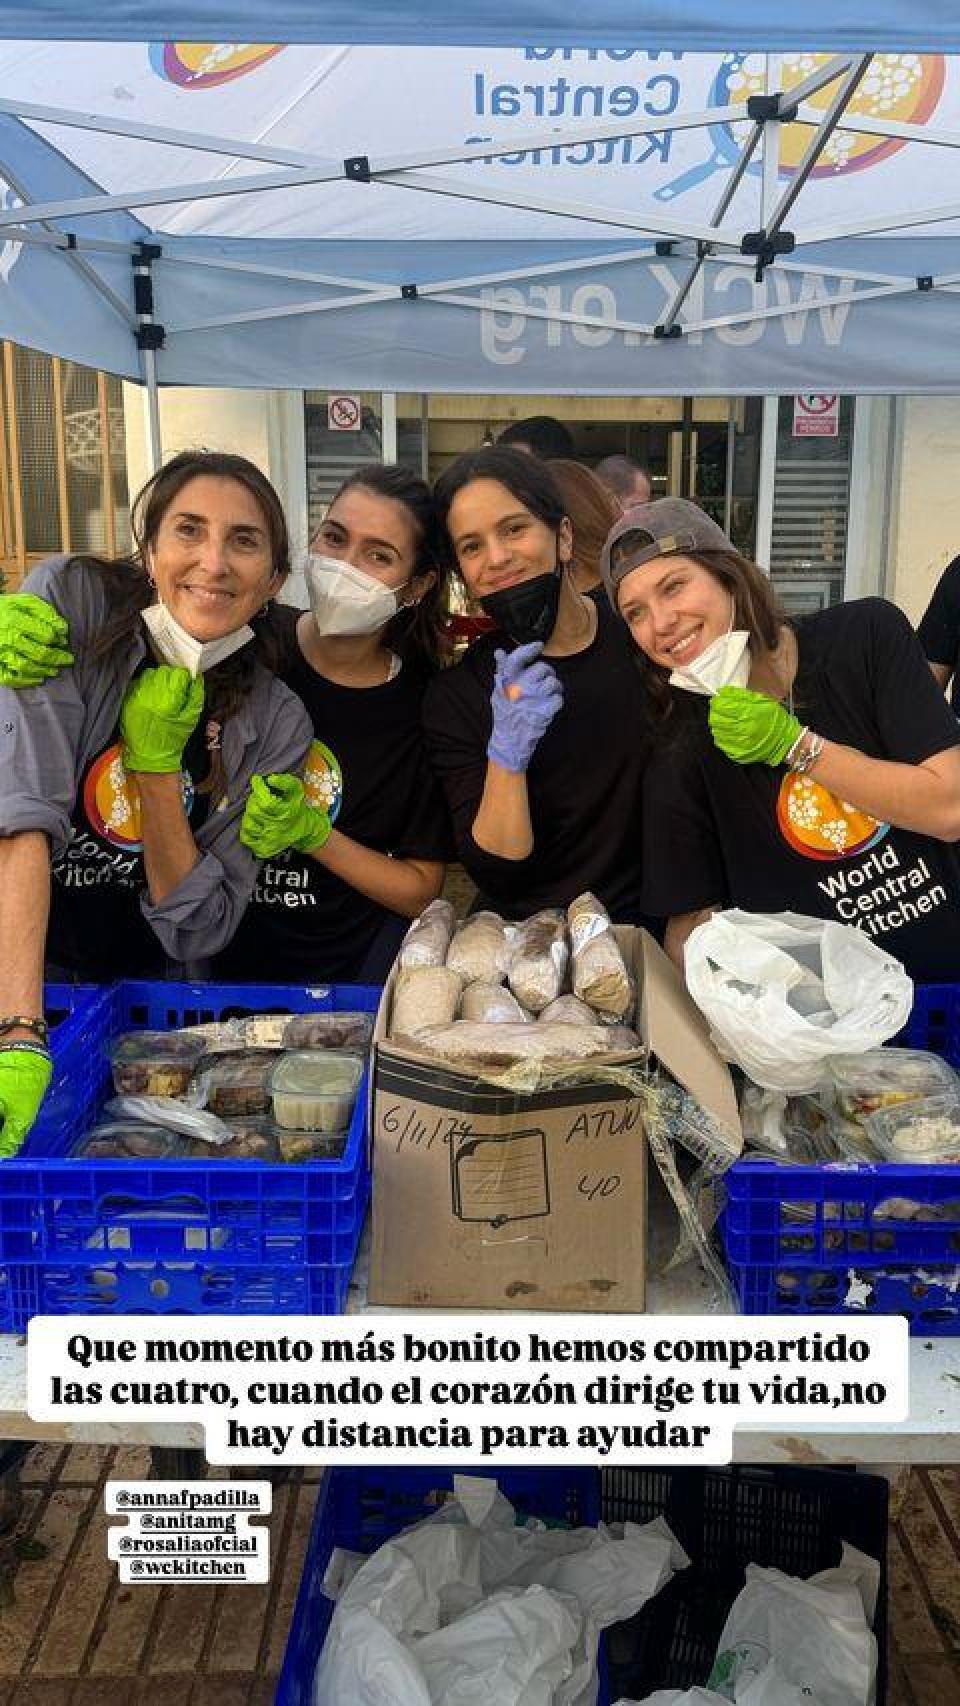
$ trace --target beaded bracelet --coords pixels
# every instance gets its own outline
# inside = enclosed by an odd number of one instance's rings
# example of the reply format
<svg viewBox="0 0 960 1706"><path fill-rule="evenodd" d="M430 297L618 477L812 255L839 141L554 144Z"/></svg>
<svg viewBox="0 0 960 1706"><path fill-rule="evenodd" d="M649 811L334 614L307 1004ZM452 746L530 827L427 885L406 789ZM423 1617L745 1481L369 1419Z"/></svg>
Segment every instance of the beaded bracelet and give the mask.
<svg viewBox="0 0 960 1706"><path fill-rule="evenodd" d="M0 1040L0 1054L15 1052L23 1052L34 1056L39 1055L52 1063L52 1056L48 1048L39 1043L20 1040L8 1041Z"/></svg>
<svg viewBox="0 0 960 1706"><path fill-rule="evenodd" d="M42 1017L26 1015L11 1015L0 1018L0 1037L15 1029L25 1029L31 1031L41 1043L46 1044L49 1030L47 1021Z"/></svg>

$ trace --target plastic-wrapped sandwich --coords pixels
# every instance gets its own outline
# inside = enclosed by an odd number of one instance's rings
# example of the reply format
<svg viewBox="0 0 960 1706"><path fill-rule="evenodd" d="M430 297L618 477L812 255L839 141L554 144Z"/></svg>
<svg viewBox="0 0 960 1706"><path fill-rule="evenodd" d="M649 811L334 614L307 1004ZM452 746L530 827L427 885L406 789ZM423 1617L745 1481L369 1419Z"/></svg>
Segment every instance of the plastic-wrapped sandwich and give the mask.
<svg viewBox="0 0 960 1706"><path fill-rule="evenodd" d="M634 999L634 987L606 910L595 896L588 892L575 899L567 909L573 960L573 992L598 1012L620 1021L630 1013Z"/></svg>
<svg viewBox="0 0 960 1706"><path fill-rule="evenodd" d="M415 1038L425 1026L448 1024L456 1015L463 986L463 977L457 972L445 966L417 966L399 970L395 978L390 1025L390 1036Z"/></svg>
<svg viewBox="0 0 960 1706"><path fill-rule="evenodd" d="M452 904L443 898L430 903L409 928L400 947L398 965L403 968L444 966L455 923L455 913Z"/></svg>
<svg viewBox="0 0 960 1706"><path fill-rule="evenodd" d="M510 987L520 1003L531 1012L538 1013L557 999L562 992L569 959L564 916L559 910L549 909L540 912L514 927L511 944L512 951L508 976Z"/></svg>
<svg viewBox="0 0 960 1706"><path fill-rule="evenodd" d="M503 982L511 960L511 949L503 919L493 911L480 911L468 918L457 930L449 946L446 963L448 968L459 973L465 982Z"/></svg>

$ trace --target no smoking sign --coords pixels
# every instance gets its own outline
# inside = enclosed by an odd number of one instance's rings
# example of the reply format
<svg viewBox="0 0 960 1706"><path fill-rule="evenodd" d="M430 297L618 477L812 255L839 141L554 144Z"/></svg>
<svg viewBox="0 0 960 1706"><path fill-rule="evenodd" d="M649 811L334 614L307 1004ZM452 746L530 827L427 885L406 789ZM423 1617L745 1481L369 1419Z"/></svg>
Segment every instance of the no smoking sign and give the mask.
<svg viewBox="0 0 960 1706"><path fill-rule="evenodd" d="M328 426L331 431L360 431L362 423L362 410L360 397L352 394L328 394L327 406L328 410Z"/></svg>
<svg viewBox="0 0 960 1706"><path fill-rule="evenodd" d="M839 433L839 394L803 394L794 397L793 437L810 436L837 437Z"/></svg>

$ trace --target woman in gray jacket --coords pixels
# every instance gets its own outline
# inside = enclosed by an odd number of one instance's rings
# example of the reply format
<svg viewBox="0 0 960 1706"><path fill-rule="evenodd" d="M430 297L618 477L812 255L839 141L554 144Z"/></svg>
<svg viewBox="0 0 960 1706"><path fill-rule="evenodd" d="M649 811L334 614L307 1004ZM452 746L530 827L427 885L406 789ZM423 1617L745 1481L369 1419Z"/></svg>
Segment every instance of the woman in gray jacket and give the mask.
<svg viewBox="0 0 960 1706"><path fill-rule="evenodd" d="M220 951L232 936L252 892L258 863L238 834L252 776L301 769L313 735L302 704L254 655L255 626L289 573L289 545L282 507L269 481L245 458L216 452L184 452L153 476L134 505L135 554L131 561L110 562L87 556L52 559L31 572L23 590L55 606L56 617L37 604L37 618L70 644L69 665L47 682L15 692L0 688L0 944L0 1155L18 1149L37 1112L51 1074L43 1016L44 963L48 975L103 981L120 975L161 975L170 962L196 962Z"/></svg>

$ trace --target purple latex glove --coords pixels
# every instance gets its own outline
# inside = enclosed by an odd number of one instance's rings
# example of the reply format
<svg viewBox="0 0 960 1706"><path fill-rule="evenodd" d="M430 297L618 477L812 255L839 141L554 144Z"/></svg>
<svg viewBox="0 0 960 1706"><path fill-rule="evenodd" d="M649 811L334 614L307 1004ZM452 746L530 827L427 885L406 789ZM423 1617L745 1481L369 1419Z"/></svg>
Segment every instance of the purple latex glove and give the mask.
<svg viewBox="0 0 960 1706"><path fill-rule="evenodd" d="M552 667L540 658L543 648L541 642L531 642L508 653L500 648L494 652L496 667L492 694L493 726L487 749L488 757L504 769L518 774L526 771L538 743L563 703L562 685Z"/></svg>

